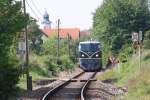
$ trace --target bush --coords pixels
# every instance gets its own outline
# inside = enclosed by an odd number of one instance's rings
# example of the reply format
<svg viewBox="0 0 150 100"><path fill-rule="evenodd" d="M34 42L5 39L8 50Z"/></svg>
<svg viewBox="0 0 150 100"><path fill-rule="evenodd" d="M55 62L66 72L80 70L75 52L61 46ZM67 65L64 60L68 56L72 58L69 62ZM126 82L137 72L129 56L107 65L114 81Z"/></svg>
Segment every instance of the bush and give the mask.
<svg viewBox="0 0 150 100"><path fill-rule="evenodd" d="M150 38L150 30L146 31L144 35L146 36L144 36L145 40L149 40Z"/></svg>
<svg viewBox="0 0 150 100"><path fill-rule="evenodd" d="M16 84L18 83L19 79L19 74L20 74L18 70L18 66L19 66L17 62L17 60L13 60L10 62L3 62L3 64L1 64L0 69L0 99L3 100L7 100L11 95L15 95L12 93L16 93L14 92L16 89Z"/></svg>
<svg viewBox="0 0 150 100"><path fill-rule="evenodd" d="M55 73L58 69L59 71L58 65L56 63L52 62L48 62L48 70L50 71L54 71Z"/></svg>
<svg viewBox="0 0 150 100"><path fill-rule="evenodd" d="M56 74L59 70L60 69L56 61L51 59L52 60L46 60L45 63L48 68L49 71L52 71L52 75L56 76Z"/></svg>
<svg viewBox="0 0 150 100"><path fill-rule="evenodd" d="M146 49L150 49L150 31L149 29L146 33L145 31L144 38L144 44L143 42L144 45L145 50Z"/></svg>
<svg viewBox="0 0 150 100"><path fill-rule="evenodd" d="M123 47L120 51L119 57L121 62L127 62L127 58L131 55L132 55L133 51L133 49L130 45L127 45L123 46Z"/></svg>
<svg viewBox="0 0 150 100"><path fill-rule="evenodd" d="M73 68L74 64L73 62L68 55L62 55L60 58L60 62L62 62L58 65L55 58L55 60L52 59L48 60L45 62L48 67L49 71L51 71L55 73L59 71L59 70L63 71L64 70L68 70Z"/></svg>
<svg viewBox="0 0 150 100"><path fill-rule="evenodd" d="M62 65L60 66L62 66L62 70L65 70L72 69L74 64L73 63L73 62L68 55L65 55L61 56Z"/></svg>
<svg viewBox="0 0 150 100"><path fill-rule="evenodd" d="M47 65L49 70L53 72L58 72L59 70L63 71L61 70L68 70L73 68L74 64L76 61L76 46L78 44L72 41L70 41L70 53L69 55L68 40L64 39L63 38L60 42L60 47L61 49L59 51L59 63L57 60L57 56L56 58L57 52L57 43L56 45L57 41L56 43L57 38L55 37L53 38L51 38L44 42L43 46L42 44L43 48L43 53L44 55L48 55L48 59L47 57L48 60L45 61L46 65Z"/></svg>
<svg viewBox="0 0 150 100"><path fill-rule="evenodd" d="M146 49L150 49L150 40L145 40L144 43L144 48Z"/></svg>

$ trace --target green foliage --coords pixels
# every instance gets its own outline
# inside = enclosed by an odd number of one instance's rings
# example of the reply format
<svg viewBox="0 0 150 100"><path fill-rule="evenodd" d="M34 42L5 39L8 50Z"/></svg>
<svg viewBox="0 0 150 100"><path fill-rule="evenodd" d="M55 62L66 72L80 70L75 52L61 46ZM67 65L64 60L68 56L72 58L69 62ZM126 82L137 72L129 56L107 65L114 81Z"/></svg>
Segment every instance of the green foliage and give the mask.
<svg viewBox="0 0 150 100"><path fill-rule="evenodd" d="M1 54L0 59L0 99L3 100L7 100L14 90L19 79L19 74L20 74L18 69L19 65L16 55L16 48L18 32L22 31L23 28L23 26L24 28L28 21L28 16L26 19L23 15L21 9L21 2L19 2L12 0L0 0L0 56Z"/></svg>
<svg viewBox="0 0 150 100"><path fill-rule="evenodd" d="M116 79L117 81L115 83L116 86L123 87L127 88L128 93L127 94L123 100L149 100L150 92L150 72L149 74L150 70L149 64L150 58L149 60L150 51L146 49L144 49L142 53L141 62L141 69L139 66L139 56L138 54L130 55L126 55L126 59L129 61L125 63L120 63L120 67L118 68L114 68L114 69L103 74L97 77L100 80ZM130 50L129 51L130 53Z"/></svg>
<svg viewBox="0 0 150 100"><path fill-rule="evenodd" d="M42 48L43 48L43 52L41 52L45 55L48 55L50 59L51 57L53 60L53 57L52 55L56 55L57 54L56 51L57 47L56 46L57 43L56 38L52 38L47 40L43 43Z"/></svg>
<svg viewBox="0 0 150 100"><path fill-rule="evenodd" d="M76 50L76 44L75 42L70 40L71 41L69 41L65 39L61 39L60 42L59 59L58 59L57 58L57 39L55 36L54 38L50 38L46 41L43 44L43 54L46 55L47 55L47 60L45 61L47 65L50 68L48 68L49 70L54 72L54 73L59 71L60 70L68 70L73 68L74 66L75 61L76 63L76 59L75 59L77 55ZM57 61L57 59L60 63L58 65ZM70 50L70 54L69 52Z"/></svg>
<svg viewBox="0 0 150 100"><path fill-rule="evenodd" d="M110 79L115 78L115 74L116 76L115 71L116 70L111 70L109 71L104 74L103 74L99 77L97 77L97 79L102 81L112 78Z"/></svg>
<svg viewBox="0 0 150 100"><path fill-rule="evenodd" d="M48 77L47 70L48 69L44 66L39 66L39 65L35 63L33 64L34 63L30 64L30 71L33 73L37 74L37 76L39 76ZM43 67L43 68L42 69L42 67Z"/></svg>
<svg viewBox="0 0 150 100"><path fill-rule="evenodd" d="M93 18L94 22L93 25L93 29L94 37L96 37L101 41L108 45L108 44L112 46L111 49L112 51L116 51L122 48L123 45L131 42L131 32L135 31L136 32L140 31L140 30L144 32L148 29L150 28L150 22L149 24L150 18L150 14L148 9L147 0L143 1L139 0L104 0L104 2L101 6L97 8ZM141 3L142 1L142 5Z"/></svg>
<svg viewBox="0 0 150 100"><path fill-rule="evenodd" d="M18 83L19 79L19 74L17 66L18 67L19 67L18 62L18 61L13 59L9 59L9 62L5 63L7 62L3 62L6 64L2 64L4 65L0 67L0 83L1 81L0 86L0 98L3 100L7 100L9 96L13 95L15 90L16 90L16 84Z"/></svg>
<svg viewBox="0 0 150 100"><path fill-rule="evenodd" d="M149 87L150 82L149 77L150 76L149 71L150 71L149 64L150 59L147 59L150 52L149 51L144 49L142 53L141 64L141 68L139 68L139 58L137 54L136 56L136 54L131 57L129 56L127 57L128 61L128 62L121 65L120 68L120 73L118 74L119 78L118 82L117 84L128 88L128 94L125 100L127 99L128 100L134 100L140 98L142 100L142 99L147 100L149 99L146 99L149 95L150 90Z"/></svg>
<svg viewBox="0 0 150 100"><path fill-rule="evenodd" d="M62 55L60 59L61 59L62 63L63 62L61 66L62 70L65 70L72 69L74 66L73 62L68 55Z"/></svg>
<svg viewBox="0 0 150 100"><path fill-rule="evenodd" d="M92 39L92 36L90 35L88 36L80 36L80 41L87 41Z"/></svg>
<svg viewBox="0 0 150 100"><path fill-rule="evenodd" d="M43 34L41 30L40 30L38 25L37 25L35 20L31 18L30 17L30 21L28 25L28 35L30 43L30 47L32 51L33 51L37 54L39 54L41 52L42 48L41 46L43 42L42 39L42 34Z"/></svg>
<svg viewBox="0 0 150 100"><path fill-rule="evenodd" d="M57 63L56 63L53 61L47 61L45 62L48 67L48 70L55 72L59 70L58 68L59 68Z"/></svg>
<svg viewBox="0 0 150 100"><path fill-rule="evenodd" d="M144 42L143 45L144 43L144 48L149 49L150 49L150 30L149 30L145 32L144 37Z"/></svg>
<svg viewBox="0 0 150 100"><path fill-rule="evenodd" d="M148 48L150 47L150 41L149 35L150 37L150 33L148 30L150 27L150 12L148 6L148 0L104 0L103 4L98 8L97 8L95 13L94 15L93 32L93 36L101 41L102 41L104 49L103 53L105 58L103 59L106 59L109 54L109 50L111 50L111 53L115 54L119 54L120 62L120 67L118 68L114 71L107 72L106 74L102 75L101 75L99 79L116 78L117 78L117 82L116 84L120 86L127 87L128 89L128 94L126 100L138 100L136 99L143 100L149 100L150 89L149 83L150 85L149 74L149 53L145 55L145 52L142 52L142 55L141 68L139 68L139 55L137 54L131 55L133 52L131 38L131 32L136 32L143 31L144 35L144 45L147 49ZM127 62L125 63L121 63L122 62Z"/></svg>
<svg viewBox="0 0 150 100"><path fill-rule="evenodd" d="M134 75L130 76L130 79L129 77L125 85L128 89L128 94L126 98L128 100L132 100L136 99L143 100L149 100L150 92L150 81L149 76L150 76L149 72L150 70L148 66L144 64L144 66L140 69L142 70L136 71L136 73Z"/></svg>
<svg viewBox="0 0 150 100"><path fill-rule="evenodd" d="M133 48L131 44L127 44L123 46L121 50L120 48L119 57L120 61L123 62L127 62L129 57L133 54Z"/></svg>
<svg viewBox="0 0 150 100"><path fill-rule="evenodd" d="M150 30L148 30L149 31L146 31L145 35L144 33L145 40L150 40Z"/></svg>
<svg viewBox="0 0 150 100"><path fill-rule="evenodd" d="M149 49L150 49L150 40L145 40L143 44L144 44L144 48Z"/></svg>
<svg viewBox="0 0 150 100"><path fill-rule="evenodd" d="M48 72L47 74L48 70L47 72L48 67L46 66L45 61L47 60L47 56L43 55L43 56L35 54L36 53L31 53L30 56L30 64L29 62L30 66L30 71L34 81L35 77L43 77L41 78L46 77L48 77Z"/></svg>

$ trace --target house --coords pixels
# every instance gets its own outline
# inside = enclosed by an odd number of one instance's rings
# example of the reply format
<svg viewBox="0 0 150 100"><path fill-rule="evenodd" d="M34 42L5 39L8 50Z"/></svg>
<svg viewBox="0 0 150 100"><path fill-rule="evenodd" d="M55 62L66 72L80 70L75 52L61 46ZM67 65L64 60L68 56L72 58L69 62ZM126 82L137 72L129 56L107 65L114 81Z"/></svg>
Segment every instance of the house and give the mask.
<svg viewBox="0 0 150 100"><path fill-rule="evenodd" d="M80 32L80 37L87 37L91 35L91 31L89 30L83 30L81 31Z"/></svg>
<svg viewBox="0 0 150 100"><path fill-rule="evenodd" d="M69 35L71 38L71 39L77 41L75 40L79 40L80 33L80 29L78 28L60 28L59 31L59 35L61 39L67 39ZM45 36L49 38L56 36L57 38L58 34L58 29L54 29L46 28L45 29L41 29Z"/></svg>

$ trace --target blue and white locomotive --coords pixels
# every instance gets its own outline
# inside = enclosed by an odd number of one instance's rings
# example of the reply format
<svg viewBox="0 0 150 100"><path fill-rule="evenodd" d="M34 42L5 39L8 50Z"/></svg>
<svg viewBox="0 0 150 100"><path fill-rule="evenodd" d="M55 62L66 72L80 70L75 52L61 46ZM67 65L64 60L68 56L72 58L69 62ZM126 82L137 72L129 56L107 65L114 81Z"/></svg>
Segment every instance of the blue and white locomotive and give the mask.
<svg viewBox="0 0 150 100"><path fill-rule="evenodd" d="M100 42L94 41L86 41L84 42L80 42L79 45L79 64L80 68L81 68L85 71L97 71L101 69L102 67L102 48Z"/></svg>

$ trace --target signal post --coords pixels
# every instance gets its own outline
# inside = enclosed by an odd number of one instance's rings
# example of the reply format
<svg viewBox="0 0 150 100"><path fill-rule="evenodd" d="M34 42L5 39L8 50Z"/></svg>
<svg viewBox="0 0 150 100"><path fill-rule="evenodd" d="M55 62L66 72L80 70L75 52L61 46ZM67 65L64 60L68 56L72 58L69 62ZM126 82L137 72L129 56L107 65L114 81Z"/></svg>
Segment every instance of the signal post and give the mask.
<svg viewBox="0 0 150 100"><path fill-rule="evenodd" d="M142 47L142 42L143 38L142 35L142 31L138 31L140 32L132 32L132 35L133 47L135 51L136 54L136 49L138 49L139 53L138 51L139 57L139 68L141 68L141 53L142 49L141 51Z"/></svg>

